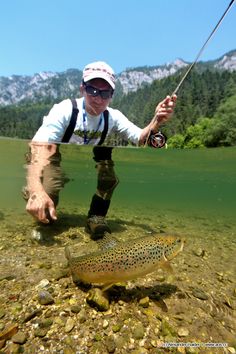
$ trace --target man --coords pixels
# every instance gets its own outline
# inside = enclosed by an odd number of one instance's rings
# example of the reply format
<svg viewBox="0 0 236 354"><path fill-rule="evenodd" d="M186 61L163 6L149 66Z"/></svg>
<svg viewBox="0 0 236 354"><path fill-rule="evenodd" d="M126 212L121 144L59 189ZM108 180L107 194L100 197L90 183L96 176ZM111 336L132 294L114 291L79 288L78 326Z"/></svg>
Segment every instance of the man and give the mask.
<svg viewBox="0 0 236 354"><path fill-rule="evenodd" d="M149 143L149 134L157 132L160 124L168 120L172 115L176 100L176 96L171 97L167 96L164 100L157 105L153 119L145 128L141 129L128 120L120 111L109 107L115 88L115 75L113 69L104 62L94 62L84 67L82 82L80 88L81 98L72 101L68 99L54 105L48 115L44 118L43 123L36 133L31 143L31 162L28 167L27 184L27 201L26 210L39 221L43 223L48 223L57 219L56 208L58 201L58 194L64 183L60 173L56 173L58 165L52 169L54 156L59 156L58 143L67 142L95 145L94 152L94 159L97 163L98 177L97 190L92 199L87 221L87 231L95 238L101 237L105 231L112 232L105 220L112 194L118 182L113 168L112 153L112 148L100 146L112 132L116 132L124 139L129 140L138 145Z"/></svg>

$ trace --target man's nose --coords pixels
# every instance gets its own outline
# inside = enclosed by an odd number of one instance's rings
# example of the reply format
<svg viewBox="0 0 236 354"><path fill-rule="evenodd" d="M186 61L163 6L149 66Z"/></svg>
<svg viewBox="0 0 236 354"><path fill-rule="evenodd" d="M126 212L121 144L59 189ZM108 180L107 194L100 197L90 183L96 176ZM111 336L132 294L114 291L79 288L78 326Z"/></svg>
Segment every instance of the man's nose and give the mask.
<svg viewBox="0 0 236 354"><path fill-rule="evenodd" d="M95 96L94 99L97 103L102 103L103 101L102 97L99 95L97 96Z"/></svg>

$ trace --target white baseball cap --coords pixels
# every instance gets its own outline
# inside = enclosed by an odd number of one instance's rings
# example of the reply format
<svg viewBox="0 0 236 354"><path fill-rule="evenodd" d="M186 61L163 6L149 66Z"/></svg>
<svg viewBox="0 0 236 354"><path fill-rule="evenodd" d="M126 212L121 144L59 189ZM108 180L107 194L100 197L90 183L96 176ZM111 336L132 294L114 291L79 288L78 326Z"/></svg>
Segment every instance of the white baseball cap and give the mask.
<svg viewBox="0 0 236 354"><path fill-rule="evenodd" d="M86 82L96 78L100 78L103 79L108 82L110 86L114 89L115 89L115 80L116 82L115 74L112 68L106 63L101 61L97 61L86 65L83 71L83 81Z"/></svg>

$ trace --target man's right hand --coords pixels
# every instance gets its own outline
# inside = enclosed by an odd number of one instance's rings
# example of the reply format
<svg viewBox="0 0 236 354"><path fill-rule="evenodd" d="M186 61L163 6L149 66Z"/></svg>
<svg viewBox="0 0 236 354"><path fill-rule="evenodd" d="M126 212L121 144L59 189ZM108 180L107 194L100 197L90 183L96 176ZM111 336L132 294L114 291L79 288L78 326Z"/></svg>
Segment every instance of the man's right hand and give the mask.
<svg viewBox="0 0 236 354"><path fill-rule="evenodd" d="M39 192L35 192L31 194L29 199L28 200L26 207L27 212L37 219L39 221L46 224L50 222L49 218L49 215L52 220L57 220L57 218L55 206L52 200L45 191L41 191Z"/></svg>

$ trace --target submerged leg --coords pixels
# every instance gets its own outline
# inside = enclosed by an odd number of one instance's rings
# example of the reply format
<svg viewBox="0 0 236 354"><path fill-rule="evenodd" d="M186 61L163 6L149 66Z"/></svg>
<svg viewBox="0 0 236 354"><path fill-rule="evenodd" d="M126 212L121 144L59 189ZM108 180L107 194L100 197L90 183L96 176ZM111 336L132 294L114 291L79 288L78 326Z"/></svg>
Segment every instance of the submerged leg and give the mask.
<svg viewBox="0 0 236 354"><path fill-rule="evenodd" d="M97 184L97 188L96 192L93 196L88 214L87 226L87 230L91 235L95 239L102 238L105 232L111 233L111 231L105 220L110 204L112 195L115 189L119 182L114 170L114 163L111 157L112 152L112 148L104 147L96 147L93 149L94 155L94 160L97 162L96 167L98 175Z"/></svg>

